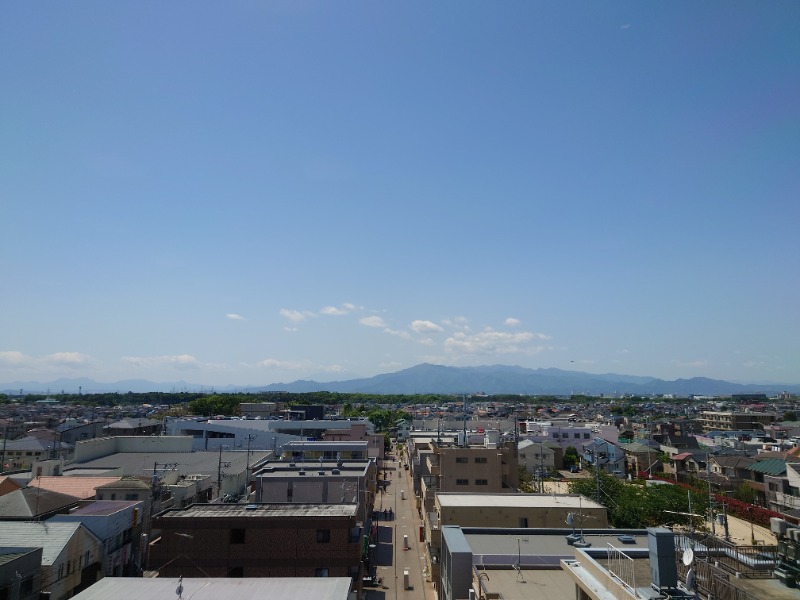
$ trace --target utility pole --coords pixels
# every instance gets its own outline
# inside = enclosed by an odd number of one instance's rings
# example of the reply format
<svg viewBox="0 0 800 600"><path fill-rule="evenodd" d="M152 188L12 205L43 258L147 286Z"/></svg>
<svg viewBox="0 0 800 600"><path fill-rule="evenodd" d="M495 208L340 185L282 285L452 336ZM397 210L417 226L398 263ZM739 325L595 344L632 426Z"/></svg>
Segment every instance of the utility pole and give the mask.
<svg viewBox="0 0 800 600"><path fill-rule="evenodd" d="M710 517L712 535L716 536L715 526L714 519L714 501L712 489L711 475L710 458L711 454L707 452L707 466L708 488L708 503L709 519Z"/></svg>
<svg viewBox="0 0 800 600"><path fill-rule="evenodd" d="M247 440L247 451L245 479L245 496L247 500L249 497L249 486L250 464L250 446L251 442L256 436L248 433Z"/></svg>

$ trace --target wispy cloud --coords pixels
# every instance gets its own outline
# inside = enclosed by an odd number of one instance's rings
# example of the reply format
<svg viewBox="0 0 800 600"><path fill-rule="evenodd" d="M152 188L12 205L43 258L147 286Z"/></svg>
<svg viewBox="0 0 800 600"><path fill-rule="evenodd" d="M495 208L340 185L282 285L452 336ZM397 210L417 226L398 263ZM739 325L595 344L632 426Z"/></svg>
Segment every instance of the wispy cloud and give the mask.
<svg viewBox="0 0 800 600"><path fill-rule="evenodd" d="M443 319L442 323L446 326L457 330L468 331L470 330L469 321L466 317L458 316L453 318Z"/></svg>
<svg viewBox="0 0 800 600"><path fill-rule="evenodd" d="M72 368L83 368L88 366L95 361L91 356L78 352L59 352L47 355L39 356L30 356L18 351L2 351L0 354L0 365L10 367L32 369L50 369L63 367Z"/></svg>
<svg viewBox="0 0 800 600"><path fill-rule="evenodd" d="M239 320L243 321L247 320L243 316L236 313L228 313L225 315L227 319L234 320Z"/></svg>
<svg viewBox="0 0 800 600"><path fill-rule="evenodd" d="M134 366L150 368L155 367L169 367L179 369L195 369L206 368L210 365L203 365L198 359L191 355L187 354L181 354L179 355L141 356L124 356L121 360L126 363Z"/></svg>
<svg viewBox="0 0 800 600"><path fill-rule="evenodd" d="M521 321L516 318L510 317L506 319L505 319L504 323L506 326L513 327L517 327L521 325Z"/></svg>
<svg viewBox="0 0 800 600"><path fill-rule="evenodd" d="M280 311L280 315L294 323L298 323L302 322L306 320L317 316L314 312L305 310L301 311L301 310L288 309L282 308Z"/></svg>
<svg viewBox="0 0 800 600"><path fill-rule="evenodd" d="M676 365L680 367L693 368L699 368L708 366L709 362L706 360L693 360L689 361L683 360L672 360L671 362Z"/></svg>
<svg viewBox="0 0 800 600"><path fill-rule="evenodd" d="M360 309L355 304L351 303L343 303L340 307L332 306L326 306L322 308L319 312L324 315L337 316L343 316L354 312ZM363 310L363 307L360 308Z"/></svg>
<svg viewBox="0 0 800 600"><path fill-rule="evenodd" d="M324 365L319 365L308 359L296 360L284 360L272 358L267 358L256 363L256 367L268 370L301 371L321 371L331 373L339 373L345 371L344 367L338 364Z"/></svg>
<svg viewBox="0 0 800 600"><path fill-rule="evenodd" d="M384 320L380 316L374 315L363 317L359 320L360 324L370 327L375 328L386 328L387 326Z"/></svg>
<svg viewBox="0 0 800 600"><path fill-rule="evenodd" d="M404 330L395 330L387 327L384 330L385 333L404 339L410 339L411 335L408 331Z"/></svg>
<svg viewBox="0 0 800 600"><path fill-rule="evenodd" d="M490 327L480 332L473 334L457 332L445 340L445 350L450 353L461 354L497 354L528 353L539 352L545 347L531 345L534 340L544 340L549 339L548 335L531 332L519 332L513 333L496 331Z"/></svg>
<svg viewBox="0 0 800 600"><path fill-rule="evenodd" d="M411 324L411 328L418 333L434 333L443 332L444 330L441 326L429 320L414 320Z"/></svg>

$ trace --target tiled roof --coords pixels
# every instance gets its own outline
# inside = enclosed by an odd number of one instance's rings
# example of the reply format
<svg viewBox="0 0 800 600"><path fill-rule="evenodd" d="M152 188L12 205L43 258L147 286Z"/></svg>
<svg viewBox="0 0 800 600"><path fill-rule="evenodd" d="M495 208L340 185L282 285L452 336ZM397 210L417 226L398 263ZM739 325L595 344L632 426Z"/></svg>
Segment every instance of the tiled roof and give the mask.
<svg viewBox="0 0 800 600"><path fill-rule="evenodd" d="M38 488L23 488L0 496L0 518L32 518L66 508L79 502L79 498L60 493Z"/></svg>
<svg viewBox="0 0 800 600"><path fill-rule="evenodd" d="M33 479L28 485L28 487L37 487L66 494L77 497L81 499L87 499L94 498L96 494L95 488L120 480L122 477L76 477L54 476L43 476Z"/></svg>

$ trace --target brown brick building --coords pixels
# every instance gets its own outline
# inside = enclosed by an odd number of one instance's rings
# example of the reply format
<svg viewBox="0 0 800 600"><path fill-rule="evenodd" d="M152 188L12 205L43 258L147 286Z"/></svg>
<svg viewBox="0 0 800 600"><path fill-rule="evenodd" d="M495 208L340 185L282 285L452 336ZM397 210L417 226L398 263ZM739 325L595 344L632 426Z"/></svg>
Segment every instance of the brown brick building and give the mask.
<svg viewBox="0 0 800 600"><path fill-rule="evenodd" d="M182 510L170 510L155 518L153 528L160 531L160 536L151 542L148 568L163 577L348 577L353 579L353 590L357 589L361 579L361 563L364 533L356 519L357 504L276 504L197 504Z"/></svg>

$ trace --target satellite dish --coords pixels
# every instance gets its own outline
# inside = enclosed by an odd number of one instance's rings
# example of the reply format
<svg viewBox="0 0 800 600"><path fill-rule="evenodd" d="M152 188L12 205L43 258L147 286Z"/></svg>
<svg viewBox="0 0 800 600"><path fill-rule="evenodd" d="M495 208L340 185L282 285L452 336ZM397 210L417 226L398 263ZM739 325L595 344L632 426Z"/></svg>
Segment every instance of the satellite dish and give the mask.
<svg viewBox="0 0 800 600"><path fill-rule="evenodd" d="M574 516L572 512L569 512L566 518L566 522L568 525L572 525L574 522Z"/></svg>
<svg viewBox="0 0 800 600"><path fill-rule="evenodd" d="M685 566L688 566L692 564L694 556L694 551L690 548L688 548L683 551L682 561Z"/></svg>

